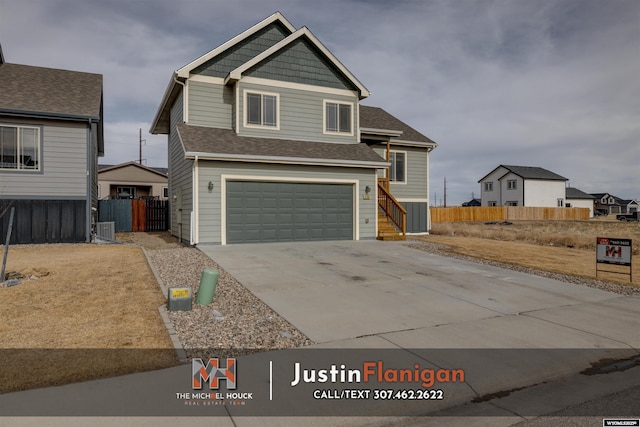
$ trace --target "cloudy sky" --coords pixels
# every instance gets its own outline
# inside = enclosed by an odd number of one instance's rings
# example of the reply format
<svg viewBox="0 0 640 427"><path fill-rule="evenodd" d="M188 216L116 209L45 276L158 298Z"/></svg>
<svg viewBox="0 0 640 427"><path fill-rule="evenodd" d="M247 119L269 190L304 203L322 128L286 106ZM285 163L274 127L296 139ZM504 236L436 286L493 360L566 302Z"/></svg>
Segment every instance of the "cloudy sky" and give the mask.
<svg viewBox="0 0 640 427"><path fill-rule="evenodd" d="M148 166L166 166L166 137L147 134L172 72L221 44L278 10L297 28L307 26L373 94L362 104L382 107L440 144L431 156L431 203L442 204L446 176L448 205L458 205L481 193L477 181L500 164L539 166L569 178L571 185L587 192L608 192L623 198L640 198L640 0L417 0L413 1L351 0L232 0L152 0L0 0L0 42L7 62L100 73L104 75L106 155L100 163L113 164L138 159L138 131L143 129L143 157Z"/></svg>

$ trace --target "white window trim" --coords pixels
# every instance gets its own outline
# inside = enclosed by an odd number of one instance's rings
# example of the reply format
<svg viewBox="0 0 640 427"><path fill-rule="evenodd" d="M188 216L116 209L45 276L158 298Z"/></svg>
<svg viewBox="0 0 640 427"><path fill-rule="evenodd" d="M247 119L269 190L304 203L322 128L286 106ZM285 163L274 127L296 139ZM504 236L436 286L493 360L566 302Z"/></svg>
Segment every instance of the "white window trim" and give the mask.
<svg viewBox="0 0 640 427"><path fill-rule="evenodd" d="M484 191L488 192L492 192L493 190L493 181L487 181L485 182L484 183Z"/></svg>
<svg viewBox="0 0 640 427"><path fill-rule="evenodd" d="M404 155L405 160L404 169L404 180L402 181L392 181L389 176L389 180L390 184L397 185L407 185L408 179L408 152L403 150L390 150L390 154L393 153L403 153ZM388 159L389 163L392 159ZM387 170L388 169L385 169L385 175Z"/></svg>
<svg viewBox="0 0 640 427"><path fill-rule="evenodd" d="M323 134L328 135L354 136L354 118L355 108L353 102L336 100L330 99L324 99L322 112L323 116ZM327 130L327 122L326 111L328 102L329 103L341 105L350 105L350 132L330 131Z"/></svg>
<svg viewBox="0 0 640 427"><path fill-rule="evenodd" d="M36 132L36 138L37 142L36 147L38 163L38 167L33 169L28 169L16 167L17 168L0 168L0 172L8 172L31 173L42 173L42 167L42 131L41 127L17 124L12 124L0 123L0 127L14 128L16 129L17 139L17 145L16 147L17 151L16 155L19 156L22 148L22 142L20 136L20 129L34 129ZM15 165L18 165L17 161Z"/></svg>
<svg viewBox="0 0 640 427"><path fill-rule="evenodd" d="M507 180L507 190L517 190L517 180L513 179L514 180Z"/></svg>
<svg viewBox="0 0 640 427"><path fill-rule="evenodd" d="M280 95L277 93L260 91L260 90L245 89L243 92L243 123L245 128L249 128L267 130L273 130L277 131L280 130ZM274 96L276 99L276 126L262 125L252 124L248 123L248 94L254 94L262 96Z"/></svg>

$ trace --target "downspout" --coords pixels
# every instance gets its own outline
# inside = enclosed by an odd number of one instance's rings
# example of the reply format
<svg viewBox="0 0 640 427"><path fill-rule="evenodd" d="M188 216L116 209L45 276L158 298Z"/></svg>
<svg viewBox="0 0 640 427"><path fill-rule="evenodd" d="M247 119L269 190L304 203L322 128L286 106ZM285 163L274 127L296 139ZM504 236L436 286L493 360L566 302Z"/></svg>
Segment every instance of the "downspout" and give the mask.
<svg viewBox="0 0 640 427"><path fill-rule="evenodd" d="M193 221L191 228L193 232L192 233L191 245L197 245L199 242L199 191L198 193L199 185L199 177L198 156L196 155L194 160L192 186L193 184L192 194L193 192L193 198L192 196L193 204L192 211L194 212L193 217Z"/></svg>
<svg viewBox="0 0 640 427"><path fill-rule="evenodd" d="M173 78L174 82L182 86L183 90L183 123L187 123L188 121L188 110L187 95L186 84L182 82L177 79L176 73L174 73L174 77Z"/></svg>
<svg viewBox="0 0 640 427"><path fill-rule="evenodd" d="M85 239L86 243L91 241L92 211L93 213L92 196L92 179L93 165L92 156L93 152L92 148L92 123L91 119L88 119L87 146L87 204L85 210L85 231L86 235Z"/></svg>

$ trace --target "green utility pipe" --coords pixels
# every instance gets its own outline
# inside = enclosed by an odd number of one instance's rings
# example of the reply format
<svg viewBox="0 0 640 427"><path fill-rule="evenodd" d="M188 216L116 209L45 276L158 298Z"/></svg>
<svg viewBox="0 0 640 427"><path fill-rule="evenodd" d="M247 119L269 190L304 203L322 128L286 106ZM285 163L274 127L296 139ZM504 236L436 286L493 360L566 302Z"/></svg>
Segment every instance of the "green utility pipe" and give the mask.
<svg viewBox="0 0 640 427"><path fill-rule="evenodd" d="M207 268L202 271L199 288L197 294L196 300L196 304L203 305L207 305L211 303L213 299L217 284L219 274L217 270Z"/></svg>

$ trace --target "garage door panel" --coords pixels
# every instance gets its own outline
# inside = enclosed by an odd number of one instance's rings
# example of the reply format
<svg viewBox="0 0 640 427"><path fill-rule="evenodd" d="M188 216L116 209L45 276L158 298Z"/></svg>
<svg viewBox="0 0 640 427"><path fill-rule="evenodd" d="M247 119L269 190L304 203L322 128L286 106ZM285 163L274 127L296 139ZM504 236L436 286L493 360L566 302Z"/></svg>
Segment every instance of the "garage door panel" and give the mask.
<svg viewBox="0 0 640 427"><path fill-rule="evenodd" d="M315 183L228 181L227 186L227 243L252 242L353 239L353 186L346 184L325 184Z"/></svg>

